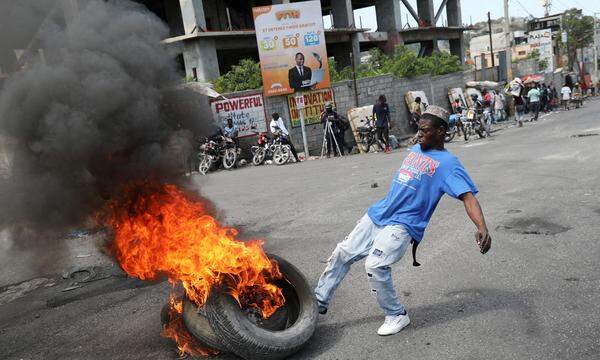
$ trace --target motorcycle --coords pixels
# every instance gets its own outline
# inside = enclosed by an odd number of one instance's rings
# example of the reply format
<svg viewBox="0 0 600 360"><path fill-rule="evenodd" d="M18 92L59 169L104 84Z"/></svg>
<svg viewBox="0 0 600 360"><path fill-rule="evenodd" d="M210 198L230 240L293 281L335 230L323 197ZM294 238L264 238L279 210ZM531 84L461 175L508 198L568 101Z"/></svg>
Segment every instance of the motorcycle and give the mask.
<svg viewBox="0 0 600 360"><path fill-rule="evenodd" d="M361 148L361 150L368 153L371 147L375 144L381 149L385 149L385 145L377 136L373 118L366 117L364 120L359 121L366 124L363 126L358 126L356 130L359 136L359 140L357 145Z"/></svg>
<svg viewBox="0 0 600 360"><path fill-rule="evenodd" d="M283 144L282 135L278 132L277 132L272 140L268 137L266 133L262 133L258 134L257 145L251 147L251 151L253 155L252 161L253 165L258 166L264 163L267 158L271 158L276 165L282 165L288 162L291 157L291 149L289 145Z"/></svg>
<svg viewBox="0 0 600 360"><path fill-rule="evenodd" d="M444 138L444 142L448 142L452 141L458 131L458 129L459 115L455 114L451 114L449 117L449 124L448 129Z"/></svg>
<svg viewBox="0 0 600 360"><path fill-rule="evenodd" d="M200 145L200 150L198 157L200 161L198 171L204 175L210 171L218 168L221 163L224 169L230 169L234 167L237 161L238 151L237 147L234 141L227 137L222 136L217 140L209 139L207 138L204 143Z"/></svg>
<svg viewBox="0 0 600 360"><path fill-rule="evenodd" d="M466 115L463 124L464 130L463 128L464 137L465 141L468 141L469 137L474 132L478 134L480 138L485 138L485 132L484 127L476 110L472 108L470 108L466 111Z"/></svg>

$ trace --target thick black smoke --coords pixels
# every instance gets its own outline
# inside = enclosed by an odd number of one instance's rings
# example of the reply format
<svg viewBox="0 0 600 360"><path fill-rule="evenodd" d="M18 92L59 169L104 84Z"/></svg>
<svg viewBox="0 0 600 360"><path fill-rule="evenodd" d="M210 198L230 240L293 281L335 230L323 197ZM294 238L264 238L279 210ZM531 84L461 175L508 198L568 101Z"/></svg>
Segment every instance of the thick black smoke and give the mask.
<svg viewBox="0 0 600 360"><path fill-rule="evenodd" d="M35 40L36 46L43 49L43 58L29 59L24 68L11 76L5 83L0 93L0 140L10 145L11 164L9 174L0 180L0 226L18 223L38 225L63 225L76 224L97 210L107 198L123 184L133 180L175 181L182 173L182 148L189 146L190 132L179 128L164 110L164 89L171 88L178 78L174 66L174 55L159 42L168 36L168 29L159 19L140 5L123 1L91 1L77 1L77 11L64 19L65 9L51 10Z"/></svg>

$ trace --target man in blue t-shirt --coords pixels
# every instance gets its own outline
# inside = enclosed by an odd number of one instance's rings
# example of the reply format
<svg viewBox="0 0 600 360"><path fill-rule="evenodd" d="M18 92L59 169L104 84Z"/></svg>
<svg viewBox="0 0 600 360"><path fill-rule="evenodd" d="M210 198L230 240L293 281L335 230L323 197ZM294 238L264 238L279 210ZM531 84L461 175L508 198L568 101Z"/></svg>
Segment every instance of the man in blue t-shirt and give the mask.
<svg viewBox="0 0 600 360"><path fill-rule="evenodd" d="M365 267L372 291L385 314L385 321L377 331L378 335L389 335L397 333L410 323L407 312L397 296L393 286L390 266L400 260L411 243L413 243L413 256L417 244L422 240L425 229L442 195L447 194L462 201L469 217L477 227L476 241L483 255L490 249L491 241L481 208L475 196L478 190L462 165L456 157L444 149L444 138L448 125L448 113L438 106L430 105L420 119L418 133L418 144L414 145L396 173L390 189L386 197L371 206L346 239L338 244L332 254L315 290L320 313L325 314L334 292L349 270L352 263L366 257ZM418 266L415 260L413 265Z"/></svg>

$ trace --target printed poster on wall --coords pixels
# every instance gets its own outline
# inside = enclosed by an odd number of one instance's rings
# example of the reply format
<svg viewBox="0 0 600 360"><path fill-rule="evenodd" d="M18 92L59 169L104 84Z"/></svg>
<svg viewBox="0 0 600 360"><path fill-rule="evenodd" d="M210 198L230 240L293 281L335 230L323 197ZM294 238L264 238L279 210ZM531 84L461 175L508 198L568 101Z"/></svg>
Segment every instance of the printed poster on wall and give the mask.
<svg viewBox="0 0 600 360"><path fill-rule="evenodd" d="M552 34L551 29L541 29L543 30L530 31L528 35L528 43L531 47L532 51L537 48L540 54L539 59L542 60L546 60L547 66L543 72L550 73L554 71L554 59L552 39Z"/></svg>
<svg viewBox="0 0 600 360"><path fill-rule="evenodd" d="M330 79L321 7L320 1L306 1L266 6L254 7L253 13L263 81L264 95L269 96L282 95L300 91L324 89L330 87Z"/></svg>
<svg viewBox="0 0 600 360"><path fill-rule="evenodd" d="M324 108L325 103L328 102L335 104L332 88L328 88L328 89L309 91L302 94L304 101L305 107L303 111L305 121L305 125L315 124L320 122L320 116ZM296 100L294 95L288 95L288 102L290 113L290 120L292 127L296 127L300 126L300 122L299 111L297 107Z"/></svg>
<svg viewBox="0 0 600 360"><path fill-rule="evenodd" d="M211 101L211 108L213 117L219 126L223 127L227 124L227 119L231 118L234 124L238 129L239 133L239 137L253 136L257 132L267 132L267 125L263 98L262 94L257 94L248 96L235 97L223 100Z"/></svg>

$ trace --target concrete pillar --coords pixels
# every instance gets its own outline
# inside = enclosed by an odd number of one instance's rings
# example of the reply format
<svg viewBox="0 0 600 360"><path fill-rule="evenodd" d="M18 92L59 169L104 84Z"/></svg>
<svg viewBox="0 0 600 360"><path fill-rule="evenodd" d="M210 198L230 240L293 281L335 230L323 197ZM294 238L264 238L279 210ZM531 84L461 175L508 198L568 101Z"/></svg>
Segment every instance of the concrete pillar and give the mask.
<svg viewBox="0 0 600 360"><path fill-rule="evenodd" d="M353 11L351 0L331 0L332 9L333 15L333 22L334 28L351 28L355 27Z"/></svg>
<svg viewBox="0 0 600 360"><path fill-rule="evenodd" d="M447 0L446 6L446 10L448 25L448 27L462 27L462 20L461 11L460 0Z"/></svg>
<svg viewBox="0 0 600 360"><path fill-rule="evenodd" d="M219 65L217 54L215 40L200 38L184 42L184 48L183 55L185 66L186 76L195 77L201 82L207 82L215 79L220 76Z"/></svg>
<svg viewBox="0 0 600 360"><path fill-rule="evenodd" d="M450 52L451 54L456 56L459 57L461 64L465 65L464 64L464 56L463 35L462 32L459 39L453 39L449 40Z"/></svg>
<svg viewBox="0 0 600 360"><path fill-rule="evenodd" d="M166 20L169 27L170 35L171 37L177 36L184 35L185 32L183 27L182 14L178 3L174 1L165 1L164 4Z"/></svg>
<svg viewBox="0 0 600 360"><path fill-rule="evenodd" d="M433 0L417 0L417 11L419 18L425 22L428 26L432 26L433 21L435 16Z"/></svg>
<svg viewBox="0 0 600 360"><path fill-rule="evenodd" d="M185 30L185 34L190 34L197 31L206 31L206 21L203 4L203 0L179 0L181 10L184 32Z"/></svg>
<svg viewBox="0 0 600 360"><path fill-rule="evenodd" d="M358 34L351 34L348 42L337 43L328 45L328 56L333 56L335 60L337 69L340 70L346 67L351 66L351 62L350 53L351 53L355 60L355 68L359 67L360 61L360 45L358 37Z"/></svg>
<svg viewBox="0 0 600 360"><path fill-rule="evenodd" d="M351 65L350 52L355 60L355 68L357 68L360 63L360 45L357 34L351 34L349 42L344 44L338 44L332 48L334 49L333 54L338 68L343 68ZM331 0L333 19L333 24L334 28L356 28L351 0Z"/></svg>
<svg viewBox="0 0 600 360"><path fill-rule="evenodd" d="M388 39L383 49L385 53L392 54L396 45L403 45L403 41L399 33L402 29L401 10L399 0L377 0L375 5L376 9L376 14L378 27L378 31L383 31L388 33Z"/></svg>

